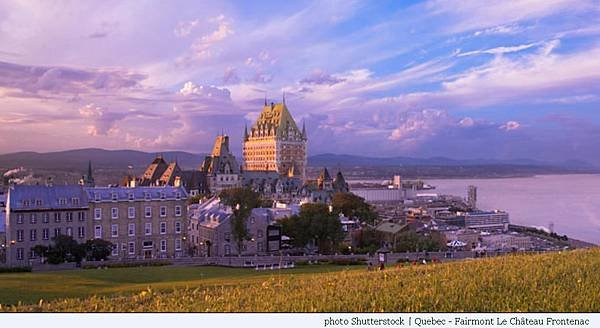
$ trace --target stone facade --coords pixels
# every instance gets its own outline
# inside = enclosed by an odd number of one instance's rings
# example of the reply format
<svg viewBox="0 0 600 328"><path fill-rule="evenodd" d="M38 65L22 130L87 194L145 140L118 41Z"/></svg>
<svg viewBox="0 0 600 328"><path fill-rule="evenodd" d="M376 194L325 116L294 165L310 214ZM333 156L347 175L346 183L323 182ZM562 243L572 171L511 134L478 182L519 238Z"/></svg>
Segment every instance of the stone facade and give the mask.
<svg viewBox="0 0 600 328"><path fill-rule="evenodd" d="M40 259L30 250L37 245L50 245L52 238L58 235L70 235L79 243L84 242L92 236L89 229L89 208L87 195L83 186L38 186L17 185L9 187L6 211L7 216L6 221L7 263L12 266L26 266Z"/></svg>
<svg viewBox="0 0 600 328"><path fill-rule="evenodd" d="M243 255L266 255L275 253L280 250L281 243L280 228L272 225L275 219L272 213L273 209L263 208L259 208L253 209L246 223L251 239L244 242L240 252L231 232L231 220L233 212L230 207L223 205L216 196L199 205L194 207L190 213L190 230L189 234L192 240L196 241L197 251L196 255L201 256L231 256L240 254Z"/></svg>
<svg viewBox="0 0 600 328"><path fill-rule="evenodd" d="M225 135L221 135L216 138L211 155L207 156L199 169L199 170L205 174L210 193L215 194L225 189L239 187L242 185L242 178L240 172L240 168L234 155L230 152L229 145L229 136Z"/></svg>
<svg viewBox="0 0 600 328"><path fill-rule="evenodd" d="M90 214L89 238L99 238L109 241L115 245L110 259L151 259L180 257L188 254L187 233L188 229L187 210L186 202L188 195L184 187L160 186L143 187L139 186L132 188L122 187L86 188L88 197Z"/></svg>
<svg viewBox="0 0 600 328"><path fill-rule="evenodd" d="M306 175L307 155L306 151L307 135L304 127L300 131L291 115L285 102L268 105L266 102L258 119L248 132L246 128L244 135L243 153L244 161L244 171L274 171L281 175L291 177L297 177L304 181Z"/></svg>

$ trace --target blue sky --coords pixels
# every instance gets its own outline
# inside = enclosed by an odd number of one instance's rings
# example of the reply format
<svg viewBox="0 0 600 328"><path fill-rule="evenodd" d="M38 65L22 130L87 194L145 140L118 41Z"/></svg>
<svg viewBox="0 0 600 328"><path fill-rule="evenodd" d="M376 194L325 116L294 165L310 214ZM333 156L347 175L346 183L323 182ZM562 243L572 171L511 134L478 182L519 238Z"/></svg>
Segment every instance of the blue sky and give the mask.
<svg viewBox="0 0 600 328"><path fill-rule="evenodd" d="M526 0L520 1L259 1L178 1L162 2L140 1L13 1L0 4L0 153L28 150L45 151L90 147L117 149L209 151L215 135L223 128L232 138L232 148L239 153L244 124L251 124L259 113L264 97L280 102L282 92L295 119L307 122L310 155L327 152L379 156L444 156L456 158L532 158L545 161L582 160L600 165L600 1Z"/></svg>

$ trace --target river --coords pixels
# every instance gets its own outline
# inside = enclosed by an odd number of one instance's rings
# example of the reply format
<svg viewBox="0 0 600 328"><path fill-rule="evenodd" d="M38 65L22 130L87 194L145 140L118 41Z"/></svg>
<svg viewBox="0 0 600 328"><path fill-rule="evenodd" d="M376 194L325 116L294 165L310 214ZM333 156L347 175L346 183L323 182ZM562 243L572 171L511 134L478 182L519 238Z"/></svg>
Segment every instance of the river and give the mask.
<svg viewBox="0 0 600 328"><path fill-rule="evenodd" d="M570 237L594 243L600 245L600 174L582 174L580 175L543 175L531 177L494 179L451 179L425 180L430 184L436 186L436 192L440 194L450 194L466 197L467 185L475 185L478 189L478 208L486 210L491 209L499 209L509 211L511 223L531 226L544 227L548 228L550 224L554 223L554 231L560 234L566 234Z"/></svg>

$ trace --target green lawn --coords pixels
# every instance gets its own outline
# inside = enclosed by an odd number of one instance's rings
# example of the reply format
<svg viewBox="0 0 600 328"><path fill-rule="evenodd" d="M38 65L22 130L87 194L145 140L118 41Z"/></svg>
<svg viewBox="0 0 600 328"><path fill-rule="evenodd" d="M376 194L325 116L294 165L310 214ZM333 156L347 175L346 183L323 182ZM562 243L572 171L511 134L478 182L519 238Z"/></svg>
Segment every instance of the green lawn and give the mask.
<svg viewBox="0 0 600 328"><path fill-rule="evenodd" d="M276 276L295 274L318 273L340 271L346 269L364 269L363 266L348 267L332 265L313 265L311 266L301 266L293 269L258 271L251 269L200 266L192 267L179 267L173 266L97 269L52 272L0 274L0 304L17 304L19 301L24 304L37 303L41 298L45 301L64 298L80 298L95 295L118 295L129 294L143 290L150 287L154 290L170 290L178 288L220 285L239 285L267 279Z"/></svg>

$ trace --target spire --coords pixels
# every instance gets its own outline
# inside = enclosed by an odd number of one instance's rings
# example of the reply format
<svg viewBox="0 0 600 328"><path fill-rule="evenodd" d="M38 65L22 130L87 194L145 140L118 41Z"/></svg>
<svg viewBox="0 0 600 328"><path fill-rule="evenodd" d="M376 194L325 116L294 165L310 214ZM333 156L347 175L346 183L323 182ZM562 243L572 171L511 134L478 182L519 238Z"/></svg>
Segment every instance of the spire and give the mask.
<svg viewBox="0 0 600 328"><path fill-rule="evenodd" d="M302 135L302 136L305 140L307 138L305 124L305 120L303 119Z"/></svg>
<svg viewBox="0 0 600 328"><path fill-rule="evenodd" d="M264 106L265 106L269 105L267 103L267 93L265 92L264 102Z"/></svg>
<svg viewBox="0 0 600 328"><path fill-rule="evenodd" d="M92 178L93 174L92 176L92 165L91 160L89 160L88 165L88 173L87 171L88 178Z"/></svg>
<svg viewBox="0 0 600 328"><path fill-rule="evenodd" d="M285 91L283 91L283 94L282 101L285 106Z"/></svg>
<svg viewBox="0 0 600 328"><path fill-rule="evenodd" d="M245 123L244 138L244 140L247 140L249 136L247 127L247 123Z"/></svg>

